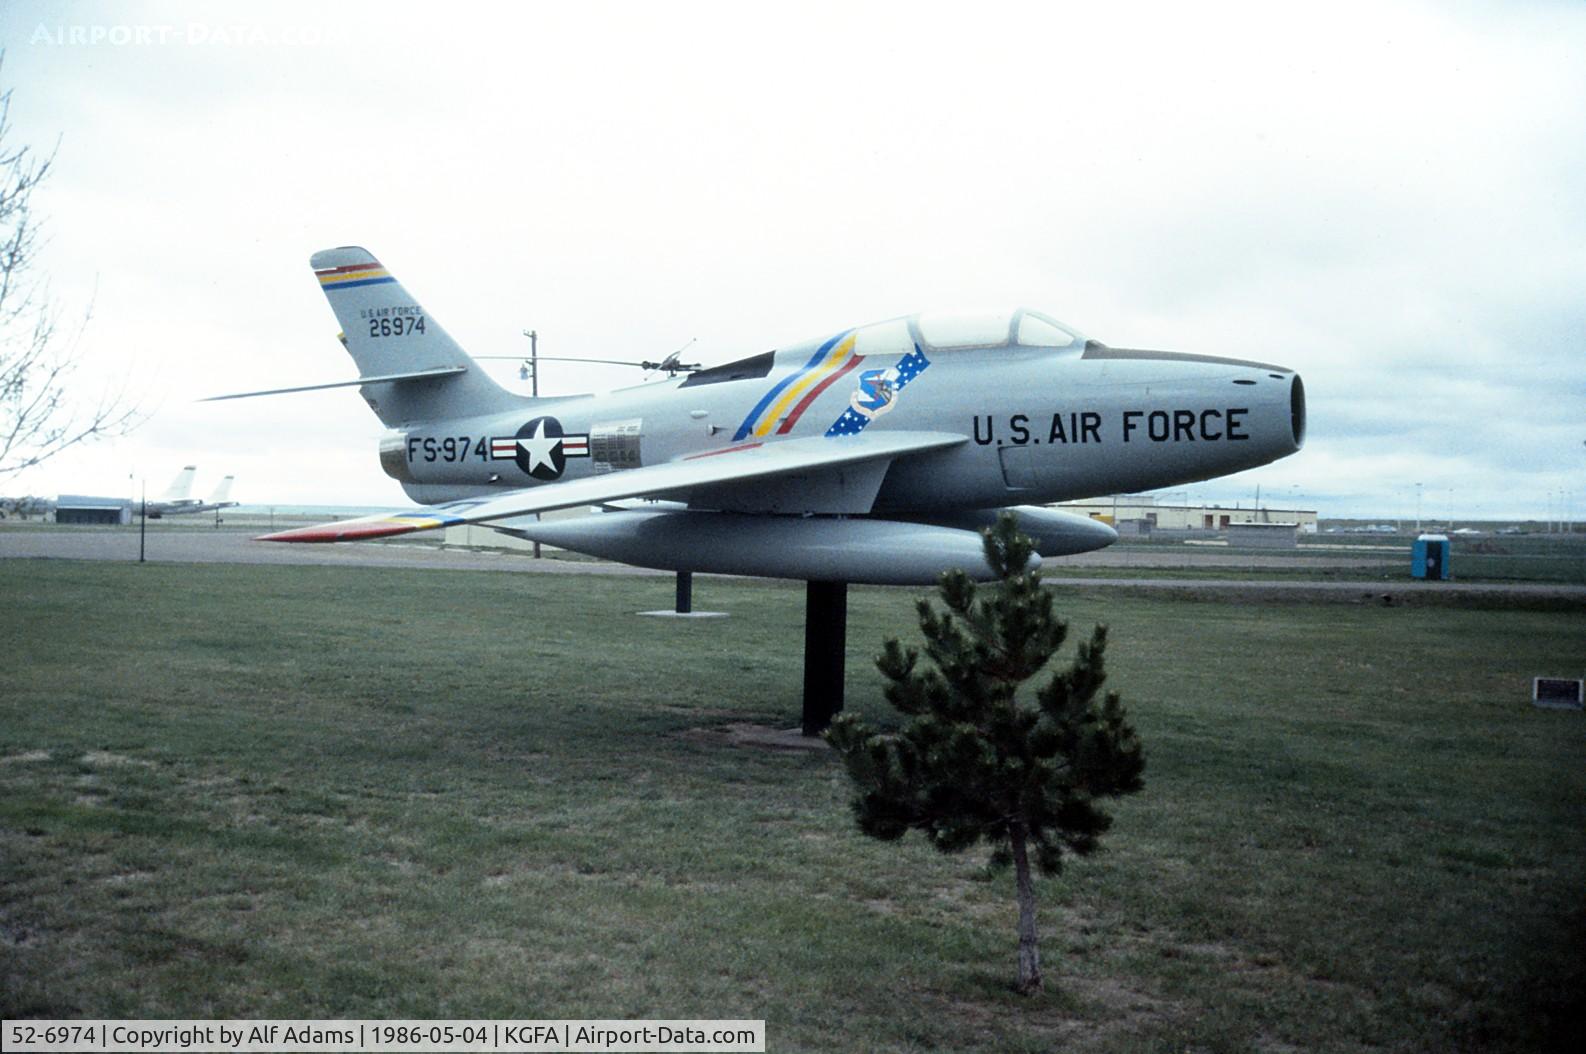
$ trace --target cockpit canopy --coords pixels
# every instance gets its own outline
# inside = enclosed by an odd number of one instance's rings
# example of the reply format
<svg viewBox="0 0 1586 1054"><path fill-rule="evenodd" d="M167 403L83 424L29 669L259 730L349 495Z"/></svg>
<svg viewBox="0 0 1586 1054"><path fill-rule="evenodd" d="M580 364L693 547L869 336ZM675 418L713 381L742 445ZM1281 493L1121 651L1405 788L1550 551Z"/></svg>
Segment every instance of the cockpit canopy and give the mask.
<svg viewBox="0 0 1586 1054"><path fill-rule="evenodd" d="M919 346L928 356L940 352L974 352L980 349L1009 348L1077 355L1083 351L1087 338L1050 316L1021 307L1012 311L967 313L928 312L865 325L827 339L810 341L693 373L681 383L684 388L767 376L777 365L811 367L831 353L852 354L862 357L902 356Z"/></svg>
<svg viewBox="0 0 1586 1054"><path fill-rule="evenodd" d="M956 350L1011 345L1047 349L1083 348L1085 337L1050 316L1024 308L1010 312L951 314L928 312L915 316L911 321L918 338L926 348L938 350Z"/></svg>

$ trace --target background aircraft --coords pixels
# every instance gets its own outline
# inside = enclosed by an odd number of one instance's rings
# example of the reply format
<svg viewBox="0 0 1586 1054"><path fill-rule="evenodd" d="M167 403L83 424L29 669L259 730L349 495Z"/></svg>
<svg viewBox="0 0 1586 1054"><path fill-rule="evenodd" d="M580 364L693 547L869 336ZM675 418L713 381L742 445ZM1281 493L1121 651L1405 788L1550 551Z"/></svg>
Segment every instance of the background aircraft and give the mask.
<svg viewBox="0 0 1586 1054"><path fill-rule="evenodd" d="M235 506L239 503L228 499L235 477L228 474L219 482L211 495L205 500L174 510L170 514L185 514L211 512Z"/></svg>
<svg viewBox="0 0 1586 1054"><path fill-rule="evenodd" d="M183 467L165 491L155 499L147 501L143 508L149 518L159 518L164 515L176 514L184 508L198 503L196 499L189 497L196 471L196 466L189 465Z"/></svg>
<svg viewBox="0 0 1586 1054"><path fill-rule="evenodd" d="M841 644L847 582L925 584L953 566L987 577L977 529L1011 506L1042 557L1102 548L1117 537L1110 526L1041 503L1189 483L1265 464L1300 450L1305 432L1305 394L1299 375L1281 366L1222 357L1110 348L1033 309L978 315L921 314L848 329L734 362L606 394L532 399L509 393L489 378L379 262L363 248L344 247L317 253L310 261L361 375L351 382L390 431L379 447L381 465L422 508L264 535L273 542L324 542L376 538L471 522L592 555L651 567L797 578L809 581L809 625L823 630L827 656L806 657L806 731L811 727L811 693L841 696ZM584 504L607 511L574 520L539 523L532 514Z"/></svg>
<svg viewBox="0 0 1586 1054"><path fill-rule="evenodd" d="M148 502L146 511L149 518L159 519L166 516L187 515L215 511L237 505L235 501L228 500L234 477L230 475L224 476L208 499L201 500L189 496L196 470L196 466L185 466L165 493L158 499Z"/></svg>

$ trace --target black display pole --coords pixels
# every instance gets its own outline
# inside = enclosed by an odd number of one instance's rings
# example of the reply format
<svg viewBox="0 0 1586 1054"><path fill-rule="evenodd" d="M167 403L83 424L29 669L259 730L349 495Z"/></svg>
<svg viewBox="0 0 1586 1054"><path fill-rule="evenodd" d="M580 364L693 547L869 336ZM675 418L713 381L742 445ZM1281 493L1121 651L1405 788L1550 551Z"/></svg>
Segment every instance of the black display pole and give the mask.
<svg viewBox="0 0 1586 1054"><path fill-rule="evenodd" d="M846 605L847 583L809 581L807 585L807 599L802 732L804 736L817 736L825 730L843 706L846 641Z"/></svg>

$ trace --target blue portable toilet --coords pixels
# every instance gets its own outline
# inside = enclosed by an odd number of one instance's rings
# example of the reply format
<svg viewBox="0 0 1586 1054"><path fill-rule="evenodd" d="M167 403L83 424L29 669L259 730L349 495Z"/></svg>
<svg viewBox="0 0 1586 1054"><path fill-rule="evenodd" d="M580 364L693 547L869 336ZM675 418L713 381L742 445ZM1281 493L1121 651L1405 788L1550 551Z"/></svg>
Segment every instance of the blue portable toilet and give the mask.
<svg viewBox="0 0 1586 1054"><path fill-rule="evenodd" d="M1422 534L1414 542L1412 553L1412 577L1420 579L1446 580L1451 578L1451 543L1446 535L1436 534Z"/></svg>

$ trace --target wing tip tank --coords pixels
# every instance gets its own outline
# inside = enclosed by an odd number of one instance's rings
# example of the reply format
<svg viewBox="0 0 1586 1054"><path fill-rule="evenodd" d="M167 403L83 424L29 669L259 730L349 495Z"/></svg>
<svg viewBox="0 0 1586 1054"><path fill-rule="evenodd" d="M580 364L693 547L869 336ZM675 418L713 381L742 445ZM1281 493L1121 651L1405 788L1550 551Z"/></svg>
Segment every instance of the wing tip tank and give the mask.
<svg viewBox="0 0 1586 1054"><path fill-rule="evenodd" d="M373 524L337 524L336 523L295 528L254 537L253 541L304 543L329 543L370 539L393 536L412 532L418 528L412 525L387 523Z"/></svg>

